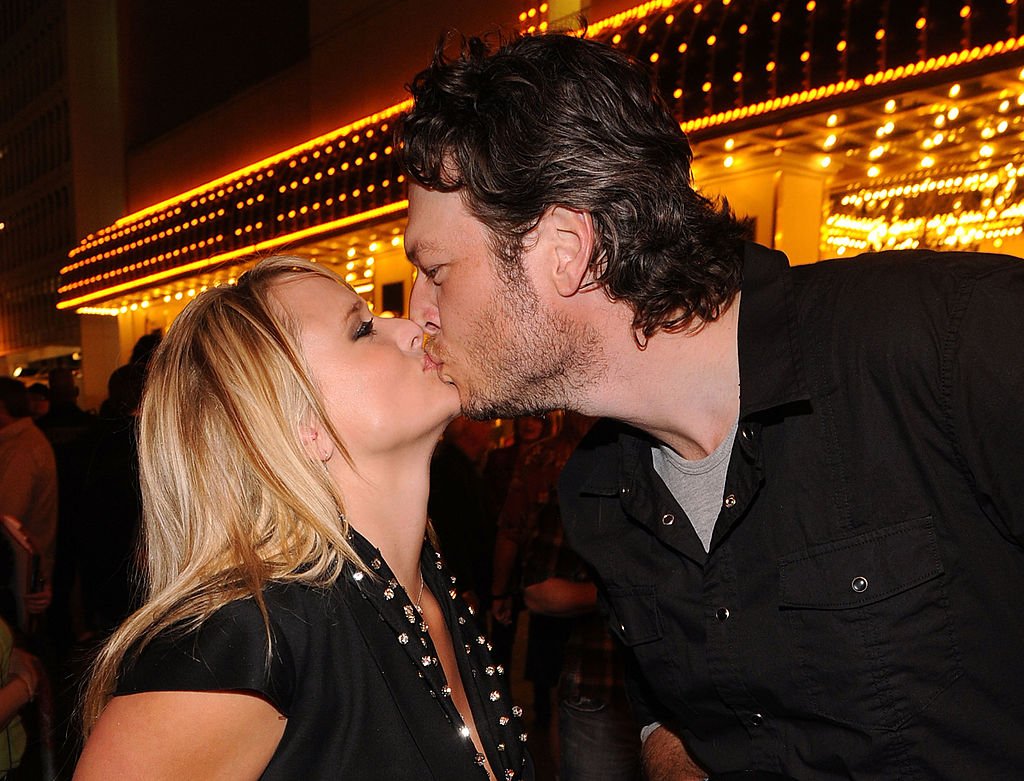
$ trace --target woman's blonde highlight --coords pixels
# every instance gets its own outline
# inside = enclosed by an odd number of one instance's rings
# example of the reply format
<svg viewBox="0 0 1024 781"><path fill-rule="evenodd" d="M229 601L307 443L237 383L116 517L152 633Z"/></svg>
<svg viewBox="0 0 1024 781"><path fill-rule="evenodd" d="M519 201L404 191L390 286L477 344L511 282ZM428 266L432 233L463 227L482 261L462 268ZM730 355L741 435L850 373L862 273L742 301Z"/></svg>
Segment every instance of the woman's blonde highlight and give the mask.
<svg viewBox="0 0 1024 781"><path fill-rule="evenodd" d="M344 284L324 267L299 258L279 256L260 261L233 286L216 287L196 297L175 320L151 361L139 422L139 460L143 513L140 547L145 603L108 640L93 666L83 701L83 728L87 735L113 693L122 667L159 633L173 627L187 632L232 600L252 598L267 619L261 590L270 581L297 581L320 587L330 587L346 562L363 567L347 540L343 500L321 463L304 448L299 431L313 421L330 435L336 453L350 461L341 438L327 417L317 385L298 345L298 327L274 300L275 287L311 273ZM272 640L267 622L267 657L269 662Z"/></svg>

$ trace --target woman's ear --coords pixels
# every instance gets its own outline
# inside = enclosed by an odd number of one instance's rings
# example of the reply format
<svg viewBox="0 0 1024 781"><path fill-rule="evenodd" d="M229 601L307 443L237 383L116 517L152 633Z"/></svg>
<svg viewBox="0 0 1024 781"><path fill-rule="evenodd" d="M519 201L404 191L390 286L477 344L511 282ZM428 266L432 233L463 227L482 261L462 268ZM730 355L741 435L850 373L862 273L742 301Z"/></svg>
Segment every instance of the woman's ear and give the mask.
<svg viewBox="0 0 1024 781"><path fill-rule="evenodd" d="M554 206L548 210L543 219L548 223L549 235L553 243L555 263L553 269L555 287L559 294L565 297L573 296L588 282L589 269L595 243L595 236L592 216L589 211L573 209L563 206Z"/></svg>
<svg viewBox="0 0 1024 781"><path fill-rule="evenodd" d="M335 450L335 444L326 431L318 422L301 425L299 432L303 448L311 458L326 463L333 457Z"/></svg>

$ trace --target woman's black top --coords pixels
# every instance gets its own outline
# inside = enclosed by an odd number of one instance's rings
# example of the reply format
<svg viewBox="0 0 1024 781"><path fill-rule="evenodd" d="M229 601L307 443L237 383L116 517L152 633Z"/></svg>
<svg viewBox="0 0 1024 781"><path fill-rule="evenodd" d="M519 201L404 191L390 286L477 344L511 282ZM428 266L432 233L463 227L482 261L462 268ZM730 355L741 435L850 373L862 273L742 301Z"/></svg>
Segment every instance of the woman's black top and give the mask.
<svg viewBox="0 0 1024 781"><path fill-rule="evenodd" d="M262 779L360 779L478 781L487 777L482 761L454 704L436 651L421 618L378 551L354 531L349 539L373 575L366 574L348 563L333 588L319 589L297 584L270 583L264 591L274 641L268 667L266 625L251 598L229 603L192 633L166 631L148 644L121 677L116 695L153 691L244 691L261 695L288 719L284 733ZM486 639L457 593L436 552L426 542L420 566L427 585L438 598L450 631L461 675L487 759L499 781L533 779L534 771L526 749L521 710L510 702L506 672L491 659Z"/></svg>

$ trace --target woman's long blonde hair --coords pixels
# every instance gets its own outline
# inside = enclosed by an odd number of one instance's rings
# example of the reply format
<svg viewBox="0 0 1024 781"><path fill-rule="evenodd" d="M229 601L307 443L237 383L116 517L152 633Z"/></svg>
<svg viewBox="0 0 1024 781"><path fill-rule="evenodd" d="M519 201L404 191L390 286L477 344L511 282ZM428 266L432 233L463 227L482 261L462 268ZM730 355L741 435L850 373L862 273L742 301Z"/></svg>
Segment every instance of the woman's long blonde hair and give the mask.
<svg viewBox="0 0 1024 781"><path fill-rule="evenodd" d="M342 282L328 270L302 259L279 256L261 261L231 286L221 286L200 294L175 320L151 361L140 417L139 456L143 506L142 535L146 603L111 636L94 664L83 702L83 726L87 735L111 696L123 664L157 634L171 626L194 628L227 602L252 597L267 620L261 589L270 581L296 581L325 586L335 581L345 561L359 562L346 539L347 526L340 512L344 504L324 466L304 448L299 430L315 420L333 437L340 457L349 458L324 409L321 396L298 345L296 326L273 298L274 286L300 275L317 275Z"/></svg>

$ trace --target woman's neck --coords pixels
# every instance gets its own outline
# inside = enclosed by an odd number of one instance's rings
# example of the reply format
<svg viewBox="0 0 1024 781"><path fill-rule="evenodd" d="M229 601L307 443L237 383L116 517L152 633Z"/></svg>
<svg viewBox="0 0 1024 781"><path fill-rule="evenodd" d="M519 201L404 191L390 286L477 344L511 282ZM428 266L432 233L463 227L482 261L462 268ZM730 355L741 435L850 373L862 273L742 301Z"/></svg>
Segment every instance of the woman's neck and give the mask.
<svg viewBox="0 0 1024 781"><path fill-rule="evenodd" d="M346 519L355 529L379 550L399 581L410 594L416 595L420 583L419 562L427 520L427 502L429 494L429 475L430 451L424 453L396 455L375 459L364 459L357 463L358 475L346 464L329 463L328 467L344 498Z"/></svg>

